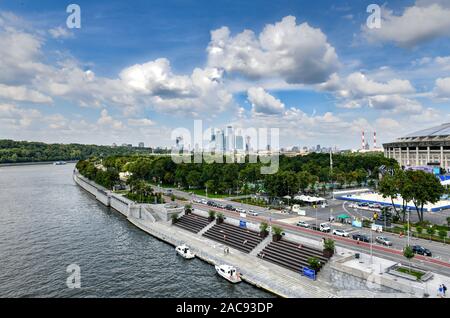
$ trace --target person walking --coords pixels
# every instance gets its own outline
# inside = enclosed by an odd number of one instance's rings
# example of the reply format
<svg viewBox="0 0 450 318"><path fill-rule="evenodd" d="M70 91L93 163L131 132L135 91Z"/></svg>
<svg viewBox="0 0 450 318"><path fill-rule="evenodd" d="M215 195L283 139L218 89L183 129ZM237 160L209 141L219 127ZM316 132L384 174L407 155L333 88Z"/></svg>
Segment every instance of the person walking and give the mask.
<svg viewBox="0 0 450 318"><path fill-rule="evenodd" d="M446 296L446 292L447 288L444 283L443 285L442 283L443 293L444 298Z"/></svg>
<svg viewBox="0 0 450 318"><path fill-rule="evenodd" d="M439 285L438 291L438 295L441 299L443 296L443 289L442 285Z"/></svg>

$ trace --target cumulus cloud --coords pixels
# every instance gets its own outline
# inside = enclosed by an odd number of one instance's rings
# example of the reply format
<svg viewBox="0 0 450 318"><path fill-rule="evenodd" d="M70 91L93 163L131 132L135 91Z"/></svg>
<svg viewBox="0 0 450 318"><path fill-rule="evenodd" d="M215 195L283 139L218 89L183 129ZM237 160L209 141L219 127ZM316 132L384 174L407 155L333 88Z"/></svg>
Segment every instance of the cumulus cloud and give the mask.
<svg viewBox="0 0 450 318"><path fill-rule="evenodd" d="M414 6L406 7L401 15L395 15L392 10L385 7L382 10L382 15L381 28L368 29L365 25L362 27L363 33L369 41L382 42L393 42L400 46L407 47L413 47L423 42L431 40L440 36L450 36L450 7L447 1L417 1Z"/></svg>
<svg viewBox="0 0 450 318"><path fill-rule="evenodd" d="M249 78L256 78L279 77L290 83L299 83L312 84L324 82L339 68L338 57L333 47L328 43L327 38L320 29L313 28L306 23L296 25L296 18L292 16L286 16L278 23L266 25L263 31L257 37L253 31L246 30L234 36L230 36L230 31L226 26L211 32L211 41L208 47L208 62L210 66L224 69L228 73L242 75Z"/></svg>
<svg viewBox="0 0 450 318"><path fill-rule="evenodd" d="M35 90L29 89L23 86L11 86L0 84L0 98L4 98L9 100L18 101L37 103L52 103L53 99L49 96L47 96Z"/></svg>
<svg viewBox="0 0 450 318"><path fill-rule="evenodd" d="M375 96L369 97L369 106L375 109L380 110L391 111L395 113L409 113L416 114L421 113L423 109L422 105L418 101L411 99L406 98L402 96L396 95L377 95Z"/></svg>
<svg viewBox="0 0 450 318"><path fill-rule="evenodd" d="M445 77L447 78L438 78L435 82L435 87L433 92L435 97L445 99L450 99L450 77Z"/></svg>
<svg viewBox="0 0 450 318"><path fill-rule="evenodd" d="M68 28L60 26L50 29L48 31L51 36L56 39L66 39L71 38L73 37L73 33L70 32Z"/></svg>
<svg viewBox="0 0 450 318"><path fill-rule="evenodd" d="M100 117L97 122L100 125L105 126L118 130L120 130L124 128L124 126L122 122L118 120L116 120L111 116L109 115L107 110L106 109L102 109Z"/></svg>
<svg viewBox="0 0 450 318"><path fill-rule="evenodd" d="M151 120L146 118L142 118L140 119L128 119L128 125L132 126L143 127L147 127L155 125L155 124L156 123Z"/></svg>
<svg viewBox="0 0 450 318"><path fill-rule="evenodd" d="M247 98L249 102L250 102L252 106L252 110L256 113L265 114L269 115L278 114L284 111L285 105L278 99L277 99L268 93L261 87L253 87L248 90L247 94Z"/></svg>

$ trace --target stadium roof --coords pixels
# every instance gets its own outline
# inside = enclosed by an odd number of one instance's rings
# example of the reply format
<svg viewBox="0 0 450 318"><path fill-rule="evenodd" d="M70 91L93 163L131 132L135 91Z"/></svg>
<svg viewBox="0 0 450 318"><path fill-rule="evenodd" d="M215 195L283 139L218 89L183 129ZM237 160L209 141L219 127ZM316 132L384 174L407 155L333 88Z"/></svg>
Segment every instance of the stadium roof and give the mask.
<svg viewBox="0 0 450 318"><path fill-rule="evenodd" d="M442 136L449 136L450 134L450 123L446 123L439 126L437 126L427 129L415 132L404 137L405 138L423 137Z"/></svg>

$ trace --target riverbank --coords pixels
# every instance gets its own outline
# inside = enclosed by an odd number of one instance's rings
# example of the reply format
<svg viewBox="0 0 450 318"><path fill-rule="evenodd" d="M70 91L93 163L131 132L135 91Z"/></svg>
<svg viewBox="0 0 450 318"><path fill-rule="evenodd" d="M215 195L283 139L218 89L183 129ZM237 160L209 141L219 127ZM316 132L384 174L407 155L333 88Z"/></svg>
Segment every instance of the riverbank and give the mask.
<svg viewBox="0 0 450 318"><path fill-rule="evenodd" d="M137 204L105 189L80 175L75 171L73 175L74 181L82 188L88 192L104 205L111 207L125 216L130 223L154 237L174 246L184 243L188 244L199 259L213 265L230 264L238 268L242 276L243 281L280 297L291 298L325 298L336 297L333 289L318 281L313 281L296 273L267 262L263 262L254 255L246 254L230 248L230 254L224 254L224 245L193 233L176 228L170 224L170 220L161 220L159 216L146 205ZM268 244L267 239L263 244Z"/></svg>

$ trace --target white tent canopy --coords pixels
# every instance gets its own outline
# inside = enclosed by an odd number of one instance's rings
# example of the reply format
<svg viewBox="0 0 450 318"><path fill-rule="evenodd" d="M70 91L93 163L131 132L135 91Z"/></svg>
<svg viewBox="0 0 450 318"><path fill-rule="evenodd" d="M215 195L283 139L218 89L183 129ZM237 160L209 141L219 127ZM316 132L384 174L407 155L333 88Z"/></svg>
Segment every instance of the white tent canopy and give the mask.
<svg viewBox="0 0 450 318"><path fill-rule="evenodd" d="M295 196L294 199L300 201L311 203L323 202L327 200L321 197L317 197L302 195L299 196Z"/></svg>

